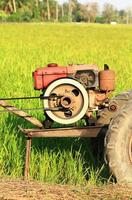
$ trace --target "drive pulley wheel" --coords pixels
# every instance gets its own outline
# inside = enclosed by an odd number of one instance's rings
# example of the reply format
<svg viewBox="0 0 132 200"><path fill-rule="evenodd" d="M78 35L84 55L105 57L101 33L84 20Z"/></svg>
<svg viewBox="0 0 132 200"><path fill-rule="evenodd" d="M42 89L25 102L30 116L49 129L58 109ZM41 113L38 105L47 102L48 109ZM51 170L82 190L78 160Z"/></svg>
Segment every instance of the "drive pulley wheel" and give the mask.
<svg viewBox="0 0 132 200"><path fill-rule="evenodd" d="M62 78L64 79L60 79L53 82L48 86L44 94L44 96L60 96L60 98L56 98L44 99L44 107L49 109L46 113L52 120L57 122L61 124L71 124L76 122L82 118L86 114L88 107L88 94L84 86L77 81L72 79L66 78ZM59 109L57 108L62 108L62 109L58 111L54 111L53 109Z"/></svg>
<svg viewBox="0 0 132 200"><path fill-rule="evenodd" d="M110 124L106 137L105 141L106 157L111 171L116 178L119 183L132 183L132 100L127 102L119 111L113 118Z"/></svg>

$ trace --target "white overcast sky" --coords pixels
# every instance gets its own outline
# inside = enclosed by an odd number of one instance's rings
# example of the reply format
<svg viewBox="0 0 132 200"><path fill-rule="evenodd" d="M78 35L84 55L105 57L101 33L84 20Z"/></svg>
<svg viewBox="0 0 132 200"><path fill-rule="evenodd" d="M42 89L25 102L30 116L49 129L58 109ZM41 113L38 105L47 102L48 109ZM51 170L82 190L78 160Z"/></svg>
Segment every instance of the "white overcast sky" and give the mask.
<svg viewBox="0 0 132 200"><path fill-rule="evenodd" d="M99 3L102 8L102 5L106 2L110 3L117 7L119 9L124 9L130 7L128 6L132 6L132 0L78 0L79 2L84 3L91 2L92 1L96 2L95 1ZM69 0L58 0L61 2L66 2Z"/></svg>
<svg viewBox="0 0 132 200"><path fill-rule="evenodd" d="M98 0L98 2L101 2L99 3L104 4L106 2L112 3L114 5L118 8L121 9L128 8L126 7L132 6L132 0L106 0L108 1L104 0Z"/></svg>

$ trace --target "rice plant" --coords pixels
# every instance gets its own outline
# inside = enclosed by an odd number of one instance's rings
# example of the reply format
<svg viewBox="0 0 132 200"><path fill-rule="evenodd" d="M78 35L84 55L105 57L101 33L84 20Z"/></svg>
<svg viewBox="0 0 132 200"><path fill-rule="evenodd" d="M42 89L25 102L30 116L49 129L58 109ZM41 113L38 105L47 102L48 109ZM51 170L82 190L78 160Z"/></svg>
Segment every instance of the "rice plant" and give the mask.
<svg viewBox="0 0 132 200"><path fill-rule="evenodd" d="M64 66L70 63L90 63L97 64L101 70L104 63L108 63L116 72L117 79L116 90L113 95L117 94L122 91L131 89L132 87L131 75L132 69L132 26L119 25L115 26L107 25L68 24L67 24L30 24L0 24L0 97L36 96L40 93L33 90L32 73L38 66L45 66L52 61ZM89 147L89 140L85 139L85 141L78 139L65 139L34 139L33 141L30 170L30 177L42 181L56 183L85 184L89 181L94 184L98 184L101 175L105 167L94 167L94 158ZM4 114L0 114L0 176L22 177L23 175L25 148L25 142L24 138L19 132L17 128L18 123L24 127L31 127L31 125L23 120L6 113ZM11 102L19 108L24 108L41 107L41 103L37 100L27 101L21 100L18 102ZM32 111L31 114L36 117L43 120L43 111Z"/></svg>

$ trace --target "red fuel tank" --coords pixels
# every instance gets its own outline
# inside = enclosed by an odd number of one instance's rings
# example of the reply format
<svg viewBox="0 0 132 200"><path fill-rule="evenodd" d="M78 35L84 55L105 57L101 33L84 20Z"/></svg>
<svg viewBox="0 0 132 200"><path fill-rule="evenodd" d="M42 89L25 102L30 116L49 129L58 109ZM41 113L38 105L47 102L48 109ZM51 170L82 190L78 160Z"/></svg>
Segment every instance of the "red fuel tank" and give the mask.
<svg viewBox="0 0 132 200"><path fill-rule="evenodd" d="M39 90L41 90L45 88L52 82L55 80L59 79L60 78L66 78L68 76L67 67L61 67L56 64L52 63L50 65L49 63L47 67L45 67L36 69L34 73L33 71L34 85L34 89Z"/></svg>

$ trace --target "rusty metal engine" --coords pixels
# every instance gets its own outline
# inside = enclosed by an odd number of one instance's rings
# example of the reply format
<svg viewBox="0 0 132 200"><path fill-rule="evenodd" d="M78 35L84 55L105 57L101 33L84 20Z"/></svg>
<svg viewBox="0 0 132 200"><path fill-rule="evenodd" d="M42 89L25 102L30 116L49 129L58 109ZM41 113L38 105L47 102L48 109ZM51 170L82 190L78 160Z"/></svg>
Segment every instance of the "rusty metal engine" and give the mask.
<svg viewBox="0 0 132 200"><path fill-rule="evenodd" d="M114 71L110 70L108 66L105 63L104 70L100 71L96 65L70 65L65 67L63 66L59 66L54 63L46 65L48 66L46 67L36 69L33 73L34 83L34 89L42 91L42 96L44 97L43 102L44 108L47 115L50 119L57 122L61 124L72 124L76 122L84 117L89 117L87 118L93 117L94 111L98 111L101 106L107 106L108 99L109 93L115 89L115 75ZM51 98L45 98L49 96Z"/></svg>

